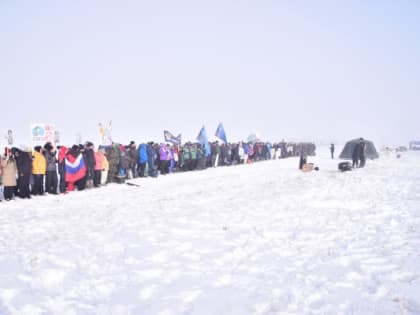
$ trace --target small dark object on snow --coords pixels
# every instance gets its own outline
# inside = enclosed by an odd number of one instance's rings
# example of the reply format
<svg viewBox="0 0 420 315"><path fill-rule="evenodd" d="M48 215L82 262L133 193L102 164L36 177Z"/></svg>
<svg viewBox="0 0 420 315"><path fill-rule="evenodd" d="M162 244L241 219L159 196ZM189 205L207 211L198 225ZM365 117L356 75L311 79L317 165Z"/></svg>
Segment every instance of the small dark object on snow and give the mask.
<svg viewBox="0 0 420 315"><path fill-rule="evenodd" d="M314 169L315 171L319 171L319 167L315 167Z"/></svg>
<svg viewBox="0 0 420 315"><path fill-rule="evenodd" d="M116 176L115 178L115 182L120 184L125 183L126 177L124 176Z"/></svg>
<svg viewBox="0 0 420 315"><path fill-rule="evenodd" d="M350 162L342 162L338 164L338 169L343 172L345 171L349 171L352 170L352 166Z"/></svg>
<svg viewBox="0 0 420 315"><path fill-rule="evenodd" d="M126 184L130 186L141 187L141 185L130 182L126 182Z"/></svg>

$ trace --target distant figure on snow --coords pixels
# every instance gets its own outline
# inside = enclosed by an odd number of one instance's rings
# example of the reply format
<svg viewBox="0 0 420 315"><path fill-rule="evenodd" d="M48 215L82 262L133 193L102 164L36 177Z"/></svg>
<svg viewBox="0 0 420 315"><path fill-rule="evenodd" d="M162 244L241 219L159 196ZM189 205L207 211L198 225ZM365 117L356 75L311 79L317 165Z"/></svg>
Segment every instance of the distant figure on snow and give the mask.
<svg viewBox="0 0 420 315"><path fill-rule="evenodd" d="M307 157L305 153L304 155L303 151L300 156L299 163L299 169L301 170L303 169L303 165L307 163Z"/></svg>
<svg viewBox="0 0 420 315"><path fill-rule="evenodd" d="M360 143L358 143L354 146L352 154L352 168L357 168L359 165L359 151Z"/></svg>
<svg viewBox="0 0 420 315"><path fill-rule="evenodd" d="M330 146L331 158L334 159L334 153L335 147L333 143L332 142Z"/></svg>

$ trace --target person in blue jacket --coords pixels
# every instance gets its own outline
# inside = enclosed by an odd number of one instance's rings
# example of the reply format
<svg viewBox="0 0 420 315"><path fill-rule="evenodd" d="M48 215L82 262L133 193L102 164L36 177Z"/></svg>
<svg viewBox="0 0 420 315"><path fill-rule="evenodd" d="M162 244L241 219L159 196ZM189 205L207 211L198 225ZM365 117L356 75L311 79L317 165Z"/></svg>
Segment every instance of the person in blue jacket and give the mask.
<svg viewBox="0 0 420 315"><path fill-rule="evenodd" d="M153 177L157 177L158 174L156 169L155 168L155 162L157 157L157 153L153 142L149 142L147 145L147 158L148 172L148 176Z"/></svg>
<svg viewBox="0 0 420 315"><path fill-rule="evenodd" d="M147 145L144 143L143 143L139 145L138 152L138 161L137 172L139 177L143 177L145 176L144 172L145 173L146 164L148 161L147 149Z"/></svg>

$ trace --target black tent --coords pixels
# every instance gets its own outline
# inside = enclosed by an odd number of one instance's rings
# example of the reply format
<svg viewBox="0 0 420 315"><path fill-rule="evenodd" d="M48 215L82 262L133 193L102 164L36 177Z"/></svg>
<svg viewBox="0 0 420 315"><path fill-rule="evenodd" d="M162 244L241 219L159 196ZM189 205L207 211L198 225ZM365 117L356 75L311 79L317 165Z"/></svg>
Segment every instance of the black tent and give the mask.
<svg viewBox="0 0 420 315"><path fill-rule="evenodd" d="M348 141L347 143L346 143L339 157L341 159L347 159L351 160L352 158L352 154L355 147L361 140L365 143L366 151L366 158L369 159L374 159L379 158L379 156L372 141L360 138L359 138Z"/></svg>

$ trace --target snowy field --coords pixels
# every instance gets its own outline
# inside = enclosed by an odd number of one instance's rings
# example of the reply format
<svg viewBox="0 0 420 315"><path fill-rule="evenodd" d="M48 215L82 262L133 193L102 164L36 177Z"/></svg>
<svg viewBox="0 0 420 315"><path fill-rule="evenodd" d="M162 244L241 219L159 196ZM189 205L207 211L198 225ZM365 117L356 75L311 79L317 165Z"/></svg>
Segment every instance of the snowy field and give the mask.
<svg viewBox="0 0 420 315"><path fill-rule="evenodd" d="M299 172L297 158L163 176L156 179L150 178L131 180L142 187L112 184L100 189L0 203L0 314L27 315L124 315L177 315L362 314L420 314L420 152L405 152L399 160L392 154L367 163L366 168L344 173L337 171L338 160L329 160L327 147L317 157L309 158L321 171L307 173Z"/></svg>

